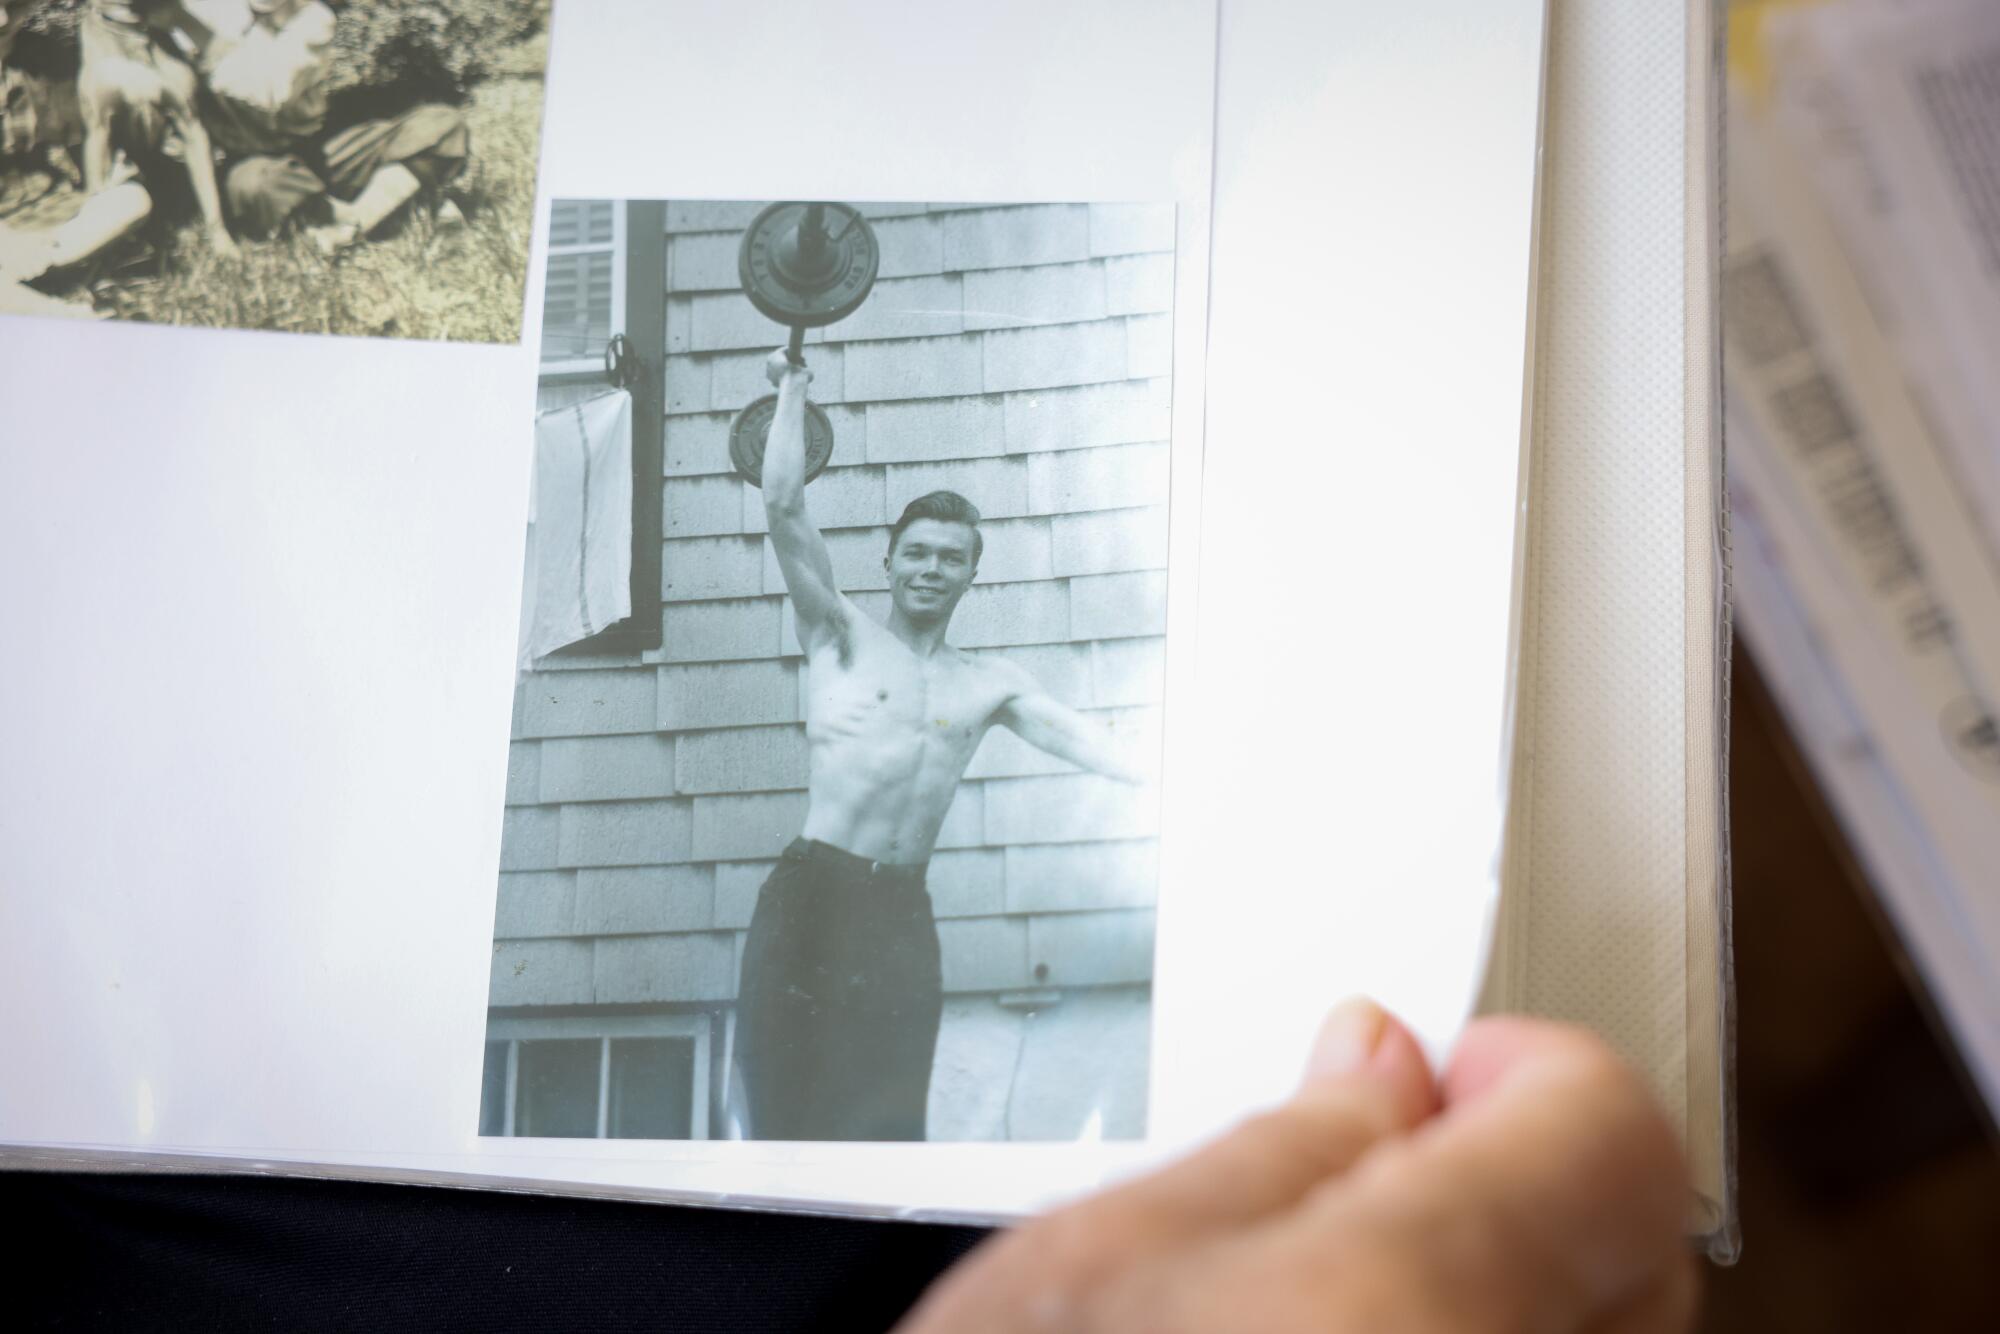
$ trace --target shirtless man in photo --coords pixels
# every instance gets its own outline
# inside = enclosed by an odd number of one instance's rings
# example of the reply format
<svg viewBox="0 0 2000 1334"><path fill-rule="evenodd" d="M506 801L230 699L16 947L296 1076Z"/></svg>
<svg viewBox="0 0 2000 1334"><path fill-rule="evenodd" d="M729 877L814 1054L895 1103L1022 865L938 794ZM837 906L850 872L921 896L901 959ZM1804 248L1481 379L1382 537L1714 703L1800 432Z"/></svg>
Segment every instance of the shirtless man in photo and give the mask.
<svg viewBox="0 0 2000 1334"><path fill-rule="evenodd" d="M1103 726L1051 698L1030 674L998 657L968 655L945 642L953 611L974 580L982 548L977 509L956 493L940 490L912 501L892 528L886 558L893 607L883 623L861 612L837 587L827 547L806 509L804 415L810 372L779 351L766 364L779 396L763 462L762 489L773 544L791 598L807 669L808 808L803 828L760 891L745 947L735 1046L745 1137L768 1140L920 1140L926 1138L926 1106L942 1004L938 936L925 883L926 866L963 774L989 727L1002 724L1044 751L1094 772L1136 785L1145 775Z"/></svg>

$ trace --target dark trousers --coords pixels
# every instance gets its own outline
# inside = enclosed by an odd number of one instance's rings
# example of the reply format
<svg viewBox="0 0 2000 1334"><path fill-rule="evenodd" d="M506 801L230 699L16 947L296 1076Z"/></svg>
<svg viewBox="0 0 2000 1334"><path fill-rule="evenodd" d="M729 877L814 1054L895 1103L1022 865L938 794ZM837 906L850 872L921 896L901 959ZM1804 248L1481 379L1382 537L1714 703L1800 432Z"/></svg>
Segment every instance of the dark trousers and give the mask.
<svg viewBox="0 0 2000 1334"><path fill-rule="evenodd" d="M824 843L801 839L790 845L760 891L745 944L734 1050L746 1106L745 1135L758 1140L923 1140L926 1136L926 1107L942 1005L938 936L922 867L881 866Z"/></svg>

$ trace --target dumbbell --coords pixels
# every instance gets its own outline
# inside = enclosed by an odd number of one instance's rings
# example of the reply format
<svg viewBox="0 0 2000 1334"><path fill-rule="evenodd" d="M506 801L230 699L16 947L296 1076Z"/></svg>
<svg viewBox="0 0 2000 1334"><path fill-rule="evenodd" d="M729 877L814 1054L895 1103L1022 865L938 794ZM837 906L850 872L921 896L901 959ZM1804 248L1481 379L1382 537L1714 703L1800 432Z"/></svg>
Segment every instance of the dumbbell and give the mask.
<svg viewBox="0 0 2000 1334"><path fill-rule="evenodd" d="M745 295L762 315L791 329L786 354L795 365L804 366L803 343L807 329L831 324L851 314L868 296L879 270L879 245L870 223L852 206L837 203L780 202L764 208L745 230L739 248L739 275ZM759 398L741 409L731 423L729 449L735 470L754 485L761 483L761 465L778 398L774 394ZM807 482L826 467L834 447L831 419L818 405L808 402L806 417Z"/></svg>

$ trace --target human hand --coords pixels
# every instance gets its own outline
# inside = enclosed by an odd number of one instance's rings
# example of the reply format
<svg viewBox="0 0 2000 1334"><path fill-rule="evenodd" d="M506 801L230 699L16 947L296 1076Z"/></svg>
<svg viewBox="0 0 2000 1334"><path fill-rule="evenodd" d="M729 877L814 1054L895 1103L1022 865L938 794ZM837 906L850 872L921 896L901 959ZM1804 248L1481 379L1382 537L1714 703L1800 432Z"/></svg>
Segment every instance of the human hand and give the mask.
<svg viewBox="0 0 2000 1334"><path fill-rule="evenodd" d="M930 1291L901 1328L905 1334L967 1331L1168 1334L1175 1331L1594 1331L1600 1334L1665 1334L1690 1328L1699 1285L1681 1230L1688 1186L1677 1141L1637 1077L1592 1036L1571 1027L1507 1017L1469 1024L1441 1078L1434 1078L1412 1036L1369 1002L1348 1002L1326 1021L1303 1086L1291 1100L1161 1171L1047 1215L989 1242Z"/></svg>
<svg viewBox="0 0 2000 1334"><path fill-rule="evenodd" d="M813 380L812 372L801 362L796 363L791 360L786 349L781 348L770 354L766 360L765 367L767 378L774 387L783 390L788 380L793 380L802 388Z"/></svg>

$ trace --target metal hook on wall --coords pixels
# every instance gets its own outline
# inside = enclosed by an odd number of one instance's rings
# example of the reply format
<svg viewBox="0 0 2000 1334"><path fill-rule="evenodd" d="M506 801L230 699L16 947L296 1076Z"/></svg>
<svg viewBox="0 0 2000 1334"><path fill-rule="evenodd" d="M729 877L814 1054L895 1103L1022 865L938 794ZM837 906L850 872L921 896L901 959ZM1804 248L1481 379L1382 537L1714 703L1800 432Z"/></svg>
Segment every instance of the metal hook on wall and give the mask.
<svg viewBox="0 0 2000 1334"><path fill-rule="evenodd" d="M608 381L616 388L625 389L630 388L635 369L632 363L635 359L631 353L625 335L621 333L613 335L605 347L604 356L605 370Z"/></svg>

